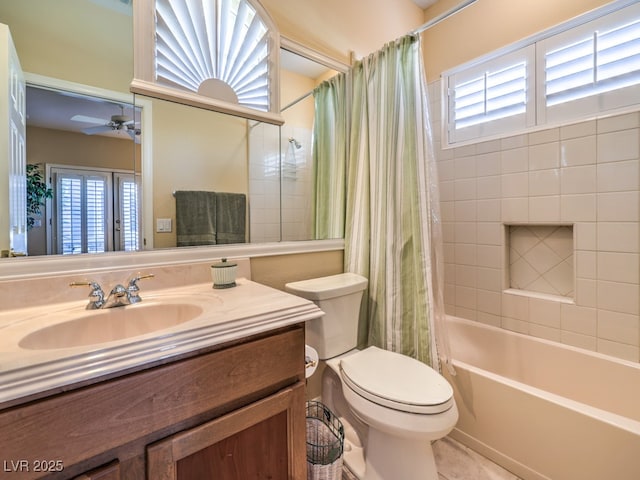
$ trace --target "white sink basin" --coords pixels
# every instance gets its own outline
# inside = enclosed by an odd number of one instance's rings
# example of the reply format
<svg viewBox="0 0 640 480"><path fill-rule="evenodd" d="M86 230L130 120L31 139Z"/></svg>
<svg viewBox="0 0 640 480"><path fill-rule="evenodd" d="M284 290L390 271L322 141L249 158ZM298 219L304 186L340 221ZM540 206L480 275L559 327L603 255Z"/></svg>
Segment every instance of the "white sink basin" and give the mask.
<svg viewBox="0 0 640 480"><path fill-rule="evenodd" d="M91 345L126 339L164 330L189 321L201 315L203 310L200 306L184 303L139 303L139 304L93 311L89 311L82 317L48 326L35 331L23 337L19 342L19 346L24 349L35 350L66 348Z"/></svg>

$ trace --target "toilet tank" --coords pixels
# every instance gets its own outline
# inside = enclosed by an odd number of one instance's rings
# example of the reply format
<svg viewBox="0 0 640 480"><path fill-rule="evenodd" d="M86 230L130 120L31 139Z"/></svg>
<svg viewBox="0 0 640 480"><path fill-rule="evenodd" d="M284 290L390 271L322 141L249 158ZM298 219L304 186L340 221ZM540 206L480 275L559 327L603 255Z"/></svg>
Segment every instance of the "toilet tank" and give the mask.
<svg viewBox="0 0 640 480"><path fill-rule="evenodd" d="M306 343L317 350L320 359L328 359L347 352L357 347L359 313L362 296L368 282L366 278L353 273L344 273L335 275L289 283L284 286L286 291L312 301L317 304L324 313L322 317L306 322Z"/></svg>

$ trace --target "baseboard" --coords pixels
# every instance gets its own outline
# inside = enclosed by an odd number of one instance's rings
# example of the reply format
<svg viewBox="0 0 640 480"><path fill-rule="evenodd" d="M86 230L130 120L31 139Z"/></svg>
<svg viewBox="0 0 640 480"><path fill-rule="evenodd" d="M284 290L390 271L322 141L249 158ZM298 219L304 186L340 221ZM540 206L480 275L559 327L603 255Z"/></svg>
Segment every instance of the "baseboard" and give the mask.
<svg viewBox="0 0 640 480"><path fill-rule="evenodd" d="M524 480L551 480L550 478L540 473L533 470L527 466L504 454L457 428L455 428L449 435L450 437L489 459Z"/></svg>

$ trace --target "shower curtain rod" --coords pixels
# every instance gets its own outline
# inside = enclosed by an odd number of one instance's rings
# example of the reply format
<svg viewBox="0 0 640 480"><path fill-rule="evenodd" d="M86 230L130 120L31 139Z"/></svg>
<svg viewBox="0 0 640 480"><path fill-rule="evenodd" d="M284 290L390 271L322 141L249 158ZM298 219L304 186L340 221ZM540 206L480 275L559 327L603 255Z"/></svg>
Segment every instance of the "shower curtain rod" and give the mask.
<svg viewBox="0 0 640 480"><path fill-rule="evenodd" d="M313 94L314 90L312 90L297 98L282 108L281 107L281 112L286 110L291 107Z"/></svg>
<svg viewBox="0 0 640 480"><path fill-rule="evenodd" d="M457 13L463 9L476 2L478 0L465 0L458 5L445 12L438 16L428 21L410 33L414 34L419 34L432 27L449 17Z"/></svg>
<svg viewBox="0 0 640 480"><path fill-rule="evenodd" d="M432 27L449 17L457 13L467 7L476 2L478 0L465 0L458 5L430 20L411 32L411 34L419 34ZM282 108L281 107L281 112L286 110L313 94L314 90L312 90L294 100Z"/></svg>

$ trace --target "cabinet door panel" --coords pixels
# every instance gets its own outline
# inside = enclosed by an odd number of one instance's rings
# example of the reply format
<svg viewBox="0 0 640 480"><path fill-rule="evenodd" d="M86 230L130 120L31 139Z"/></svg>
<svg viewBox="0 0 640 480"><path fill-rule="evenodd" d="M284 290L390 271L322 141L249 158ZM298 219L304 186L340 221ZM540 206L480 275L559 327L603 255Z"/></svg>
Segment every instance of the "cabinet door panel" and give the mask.
<svg viewBox="0 0 640 480"><path fill-rule="evenodd" d="M271 479L276 480L306 480L305 438L304 384L299 384L212 421L159 442L148 448L148 478L163 480L191 480L197 478L223 480Z"/></svg>
<svg viewBox="0 0 640 480"><path fill-rule="evenodd" d="M120 465L116 462L103 467L101 467L81 475L75 478L74 480L121 480L120 469Z"/></svg>
<svg viewBox="0 0 640 480"><path fill-rule="evenodd" d="M287 425L286 412L282 412L253 426L239 432L189 456L177 461L176 474L177 480L192 480L197 478L246 479L266 480L271 479L288 479L288 462Z"/></svg>

